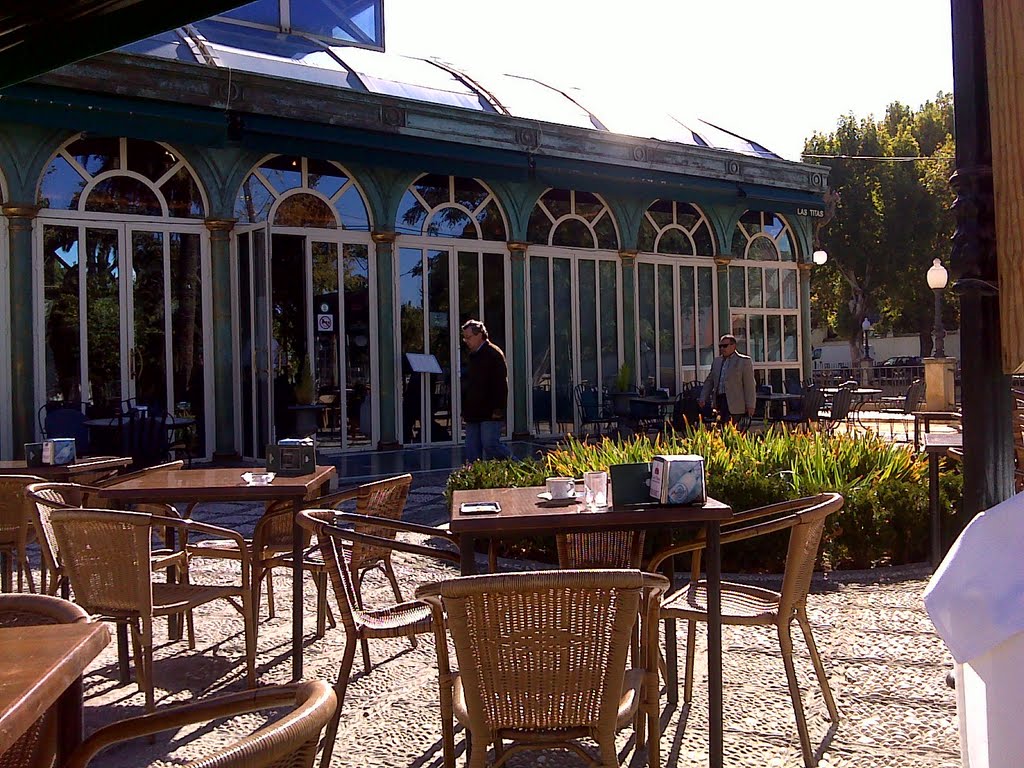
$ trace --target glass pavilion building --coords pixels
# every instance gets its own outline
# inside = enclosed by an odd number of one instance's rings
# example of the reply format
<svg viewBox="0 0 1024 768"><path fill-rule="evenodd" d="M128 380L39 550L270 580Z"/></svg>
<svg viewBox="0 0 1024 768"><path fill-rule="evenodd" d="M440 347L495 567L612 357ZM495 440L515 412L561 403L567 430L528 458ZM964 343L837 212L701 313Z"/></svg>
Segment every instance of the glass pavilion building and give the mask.
<svg viewBox="0 0 1024 768"><path fill-rule="evenodd" d="M296 387L310 377L320 448L329 452L460 442L460 324L481 317L511 367L508 436L561 434L579 428L571 392L580 382L606 387L625 363L639 383L675 391L707 375L720 333L733 332L764 384L804 377L810 364L808 293L812 230L827 183L827 168L783 160L757 144L703 121L656 114L621 117L589 110L586 98L529 78L478 74L438 61L384 54L381 1L263 0L0 91L0 359L0 422L0 458L11 458L40 431L37 415L47 402L90 403L97 411L130 400L194 414L199 455L260 457L267 443L292 434L301 415ZM434 355L440 372L420 373L409 354Z"/></svg>

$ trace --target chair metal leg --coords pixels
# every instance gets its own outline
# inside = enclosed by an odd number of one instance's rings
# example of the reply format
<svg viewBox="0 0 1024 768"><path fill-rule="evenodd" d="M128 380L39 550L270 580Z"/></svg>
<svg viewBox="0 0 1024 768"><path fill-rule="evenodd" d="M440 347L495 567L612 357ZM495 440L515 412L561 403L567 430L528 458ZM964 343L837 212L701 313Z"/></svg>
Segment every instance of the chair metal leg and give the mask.
<svg viewBox="0 0 1024 768"><path fill-rule="evenodd" d="M816 765L811 747L807 724L803 708L802 697L794 666L792 641L788 626L780 626L778 628L781 652L787 676L787 680L794 711L805 767L812 768Z"/></svg>
<svg viewBox="0 0 1024 768"><path fill-rule="evenodd" d="M825 669L813 638L809 621L807 617L805 607L800 607L797 612L797 619L800 626L812 660L826 706L829 713L830 721L834 724L839 722L839 714L830 687Z"/></svg>
<svg viewBox="0 0 1024 768"><path fill-rule="evenodd" d="M6 552L0 552L0 591L7 593L12 592L12 558L10 553Z"/></svg>
<svg viewBox="0 0 1024 768"><path fill-rule="evenodd" d="M692 700L692 695L695 659L696 631L696 622L692 620L687 622L687 631L685 667L684 691L683 698L684 704L688 704Z"/></svg>
<svg viewBox="0 0 1024 768"><path fill-rule="evenodd" d="M116 631L118 651L119 682L125 684L130 681L128 639L128 626L122 622L116 623ZM136 657L136 673L138 676L140 661Z"/></svg>

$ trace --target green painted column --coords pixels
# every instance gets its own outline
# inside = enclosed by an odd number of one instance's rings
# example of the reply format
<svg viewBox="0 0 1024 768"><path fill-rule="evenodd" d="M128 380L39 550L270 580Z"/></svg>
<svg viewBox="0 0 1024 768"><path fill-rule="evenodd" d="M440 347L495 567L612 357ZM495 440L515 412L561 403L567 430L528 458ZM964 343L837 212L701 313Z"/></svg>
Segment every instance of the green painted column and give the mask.
<svg viewBox="0 0 1024 768"><path fill-rule="evenodd" d="M235 220L229 219L210 218L205 220L211 239L211 266L210 285L213 313L212 317L214 396L212 412L214 419L214 460L234 460L241 456L235 441L235 407L233 344L234 328L232 309L230 243Z"/></svg>
<svg viewBox="0 0 1024 768"><path fill-rule="evenodd" d="M531 379L527 354L527 339L530 332L530 326L526 303L527 267L527 256L528 242L508 242L511 259L512 315L511 326L511 352L512 366L510 374L510 386L512 394L512 440L525 440L531 437L528 419L528 398L531 391Z"/></svg>
<svg viewBox="0 0 1024 768"><path fill-rule="evenodd" d="M23 444L36 440L35 366L34 362L32 302L26 299L33 296L32 265L33 221L39 212L39 206L28 204L7 204L1 209L8 220L9 260L11 376L12 454L17 457L24 457Z"/></svg>
<svg viewBox="0 0 1024 768"><path fill-rule="evenodd" d="M729 265L732 259L728 257L716 257L714 261L717 275L719 337L725 334L731 334L731 317L729 297Z"/></svg>
<svg viewBox="0 0 1024 768"><path fill-rule="evenodd" d="M395 280L395 247L396 233L388 231L371 232L371 236L376 246L376 298L378 349L378 388L379 437L377 446L378 450L390 450L402 447L397 430L396 407L396 393L399 386L395 362L397 358L397 345L394 332L395 322L394 290Z"/></svg>
<svg viewBox="0 0 1024 768"><path fill-rule="evenodd" d="M813 373L812 345L811 341L810 292L810 283L812 264L808 262L801 262L797 265L799 270L800 308L801 360L802 376L804 380L809 379Z"/></svg>
<svg viewBox="0 0 1024 768"><path fill-rule="evenodd" d="M629 366L634 381L638 380L637 350L638 344L638 330L636 296L636 250L624 249L619 251L622 279L622 335L624 346L622 357L624 363Z"/></svg>

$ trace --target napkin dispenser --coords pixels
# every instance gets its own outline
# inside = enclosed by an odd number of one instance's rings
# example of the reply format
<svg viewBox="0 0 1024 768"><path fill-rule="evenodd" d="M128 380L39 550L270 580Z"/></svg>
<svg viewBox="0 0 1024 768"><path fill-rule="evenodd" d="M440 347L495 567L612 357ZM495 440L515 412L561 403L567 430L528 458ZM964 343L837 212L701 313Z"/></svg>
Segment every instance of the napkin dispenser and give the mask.
<svg viewBox="0 0 1024 768"><path fill-rule="evenodd" d="M52 465L62 465L71 464L76 461L76 443L74 438L55 438L55 439L34 443L26 443L24 447L27 467L38 467Z"/></svg>
<svg viewBox="0 0 1024 768"><path fill-rule="evenodd" d="M704 463L704 457L697 455L657 455L652 458L651 471L650 497L662 504L681 505L701 505L707 502Z"/></svg>
<svg viewBox="0 0 1024 768"><path fill-rule="evenodd" d="M301 476L314 473L316 465L316 450L312 440L286 439L281 441L276 445L268 445L266 452L266 472L272 472L281 477Z"/></svg>

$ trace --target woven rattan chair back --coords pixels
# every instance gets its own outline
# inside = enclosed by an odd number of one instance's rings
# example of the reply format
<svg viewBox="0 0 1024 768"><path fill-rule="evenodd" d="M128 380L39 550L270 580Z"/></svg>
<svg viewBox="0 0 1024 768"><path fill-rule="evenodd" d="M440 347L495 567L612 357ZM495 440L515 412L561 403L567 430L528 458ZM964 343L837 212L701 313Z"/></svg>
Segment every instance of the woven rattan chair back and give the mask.
<svg viewBox="0 0 1024 768"><path fill-rule="evenodd" d="M88 496L89 487L70 483L42 482L32 484L25 489L25 497L30 504L28 510L35 528L40 546L44 578L45 592L54 596L62 586L66 597L67 587L58 544L51 523L51 513L54 509L65 508L76 508L84 505ZM46 575L53 579L47 586Z"/></svg>
<svg viewBox="0 0 1024 768"><path fill-rule="evenodd" d="M360 610L356 586L352 578L351 561L351 547L345 546L335 537L318 527L316 533L318 546L335 592L336 600L341 616L341 620L347 634L351 635L356 630L356 618ZM334 518L334 511L326 509L303 510L301 518L312 519L324 524L330 524ZM307 537L313 532L304 524Z"/></svg>
<svg viewBox="0 0 1024 768"><path fill-rule="evenodd" d="M82 623L89 621L89 615L77 605L57 598L40 595L0 595L0 628L9 628L44 625ZM18 740L0 755L0 768L49 768L55 763L57 738L56 730L57 722L55 704L40 716Z"/></svg>
<svg viewBox="0 0 1024 768"><path fill-rule="evenodd" d="M153 609L150 532L153 516L142 513L89 509L54 509L50 514L50 523L62 554L64 568L74 589L76 601L90 612L120 617L152 615Z"/></svg>
<svg viewBox="0 0 1024 768"><path fill-rule="evenodd" d="M356 504L356 514L378 517L394 520L400 520L405 506L412 480L410 473L365 484L359 486L359 494ZM357 571L367 568L389 556L391 551L389 548L353 541L350 567ZM358 530L374 536L393 539L395 535L394 529L372 526L357 526Z"/></svg>
<svg viewBox="0 0 1024 768"><path fill-rule="evenodd" d="M514 730L553 731L572 729L601 730L601 725L614 729L633 626L637 618L644 578L639 571L587 571L547 572L459 578L442 583L440 591L457 657L471 720L493 734Z"/></svg>
<svg viewBox="0 0 1024 768"><path fill-rule="evenodd" d="M293 503L289 500L271 502L263 516L258 520L253 533L253 551L257 557L266 554L290 552L292 547L292 515L280 513L285 510L291 511ZM302 534L303 538L302 544L304 548L309 545L311 534L303 528Z"/></svg>
<svg viewBox="0 0 1024 768"><path fill-rule="evenodd" d="M34 482L42 482L42 478L31 475L0 475L0 554L4 561L1 566L3 570L0 579L6 592L11 590L11 558L14 557L17 573L17 591L22 591L25 576L27 576L30 589L34 592L34 583L27 556L27 545L34 537L30 504L25 495L25 489Z"/></svg>
<svg viewBox="0 0 1024 768"><path fill-rule="evenodd" d="M645 531L614 530L610 531L557 534L556 541L559 567L563 569L624 569L641 567L645 537Z"/></svg>
<svg viewBox="0 0 1024 768"><path fill-rule="evenodd" d="M88 764L101 765L103 760L92 760L102 750L114 744L167 730L265 710L288 710L260 729L228 745L214 739L211 744L215 751L187 764L183 768L312 768L322 731L336 712L336 697L329 683L318 680L305 683L271 687L199 700L193 703L166 709L153 714L113 723L92 734L71 756L66 768L84 768Z"/></svg>
<svg viewBox="0 0 1024 768"><path fill-rule="evenodd" d="M798 609L804 606L810 587L818 551L827 517L841 506L843 500L832 502L817 503L808 509L795 513L795 521L791 527L779 607L780 617L792 617Z"/></svg>

